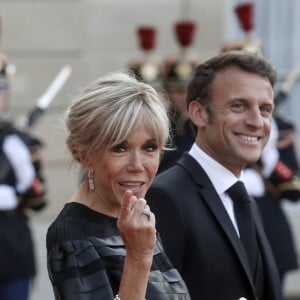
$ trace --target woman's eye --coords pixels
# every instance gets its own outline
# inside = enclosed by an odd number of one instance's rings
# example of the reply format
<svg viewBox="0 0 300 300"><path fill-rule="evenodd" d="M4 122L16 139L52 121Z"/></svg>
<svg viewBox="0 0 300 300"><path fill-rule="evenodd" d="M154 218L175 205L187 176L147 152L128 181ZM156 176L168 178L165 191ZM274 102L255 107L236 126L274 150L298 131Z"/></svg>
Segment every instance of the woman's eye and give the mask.
<svg viewBox="0 0 300 300"><path fill-rule="evenodd" d="M118 145L113 146L111 149L112 152L121 153L126 151L126 146L122 144L118 144Z"/></svg>
<svg viewBox="0 0 300 300"><path fill-rule="evenodd" d="M153 152L157 150L158 148L159 147L155 144L147 144L147 146L146 144L144 148L145 150L145 151L149 152Z"/></svg>

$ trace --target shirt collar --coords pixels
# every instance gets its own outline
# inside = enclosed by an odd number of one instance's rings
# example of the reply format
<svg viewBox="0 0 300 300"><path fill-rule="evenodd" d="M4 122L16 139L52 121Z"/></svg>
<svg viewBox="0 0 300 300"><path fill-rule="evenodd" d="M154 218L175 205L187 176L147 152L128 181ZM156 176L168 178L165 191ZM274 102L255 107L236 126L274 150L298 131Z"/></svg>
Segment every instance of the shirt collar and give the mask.
<svg viewBox="0 0 300 300"><path fill-rule="evenodd" d="M213 184L218 194L222 194L238 180L243 181L243 174L239 177L237 177L230 171L203 151L195 142L190 149L189 153L201 166L207 174L210 180Z"/></svg>

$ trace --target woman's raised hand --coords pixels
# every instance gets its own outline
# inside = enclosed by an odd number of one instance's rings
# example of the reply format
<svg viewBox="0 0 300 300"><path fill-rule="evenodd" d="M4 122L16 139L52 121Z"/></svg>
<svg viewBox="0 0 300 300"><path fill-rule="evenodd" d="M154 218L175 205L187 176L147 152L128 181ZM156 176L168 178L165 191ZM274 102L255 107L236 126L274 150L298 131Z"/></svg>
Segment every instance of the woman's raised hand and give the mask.
<svg viewBox="0 0 300 300"><path fill-rule="evenodd" d="M129 190L124 193L118 220L118 228L121 236L125 244L127 255L139 261L142 260L150 260L152 262L155 243L156 239L155 216L150 210L149 206L147 204L145 199L141 198L137 199L137 197L133 195L132 191Z"/></svg>

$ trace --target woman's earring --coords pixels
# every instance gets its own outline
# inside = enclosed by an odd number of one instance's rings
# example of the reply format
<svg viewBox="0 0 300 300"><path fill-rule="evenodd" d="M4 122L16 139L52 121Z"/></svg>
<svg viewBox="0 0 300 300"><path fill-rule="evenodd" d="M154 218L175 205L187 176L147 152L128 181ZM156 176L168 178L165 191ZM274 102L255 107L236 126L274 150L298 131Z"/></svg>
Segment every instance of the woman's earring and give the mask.
<svg viewBox="0 0 300 300"><path fill-rule="evenodd" d="M90 190L94 190L95 189L94 178L94 171L88 171L88 182L89 188Z"/></svg>

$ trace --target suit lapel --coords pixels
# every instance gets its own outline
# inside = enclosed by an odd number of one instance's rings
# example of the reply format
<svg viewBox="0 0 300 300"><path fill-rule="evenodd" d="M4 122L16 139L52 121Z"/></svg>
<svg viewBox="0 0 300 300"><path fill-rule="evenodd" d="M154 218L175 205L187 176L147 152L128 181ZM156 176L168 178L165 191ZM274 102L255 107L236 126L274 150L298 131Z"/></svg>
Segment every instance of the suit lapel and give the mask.
<svg viewBox="0 0 300 300"><path fill-rule="evenodd" d="M261 219L258 212L255 201L252 205L253 209L253 212L256 229L258 242L263 262L265 275L266 278L269 278L268 282L273 287L269 290L275 291L274 296L273 294L274 299L276 298L280 299L281 291L281 290L277 288L280 287L280 281L279 276L277 276L278 272L277 267L274 262L274 259L271 259L272 255L272 251L267 240Z"/></svg>
<svg viewBox="0 0 300 300"><path fill-rule="evenodd" d="M246 255L243 249L242 249L240 241L233 225L222 202L209 178L203 169L198 163L195 159L188 154L184 154L180 160L177 163L183 167L191 176L197 186L199 190L199 197L206 203L208 208L212 213L216 221L220 226L227 237L229 241L233 247L247 275L250 282L252 284L252 278L250 269L248 265Z"/></svg>

